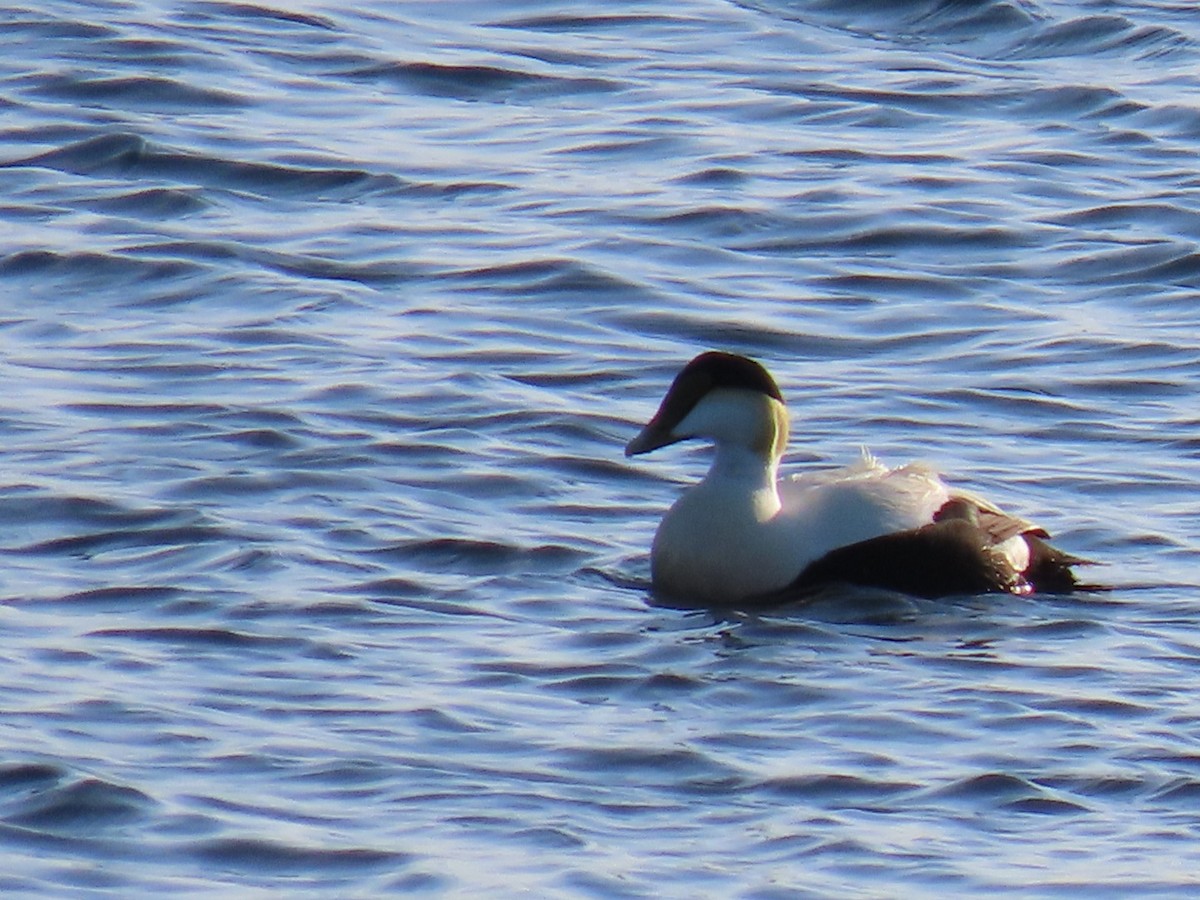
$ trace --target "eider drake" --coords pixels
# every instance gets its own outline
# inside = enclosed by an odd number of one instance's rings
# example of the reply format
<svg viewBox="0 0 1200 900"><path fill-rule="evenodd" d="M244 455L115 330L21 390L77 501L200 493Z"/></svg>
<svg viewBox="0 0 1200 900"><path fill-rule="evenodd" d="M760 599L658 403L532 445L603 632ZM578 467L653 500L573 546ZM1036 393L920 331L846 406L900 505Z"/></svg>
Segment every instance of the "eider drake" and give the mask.
<svg viewBox="0 0 1200 900"><path fill-rule="evenodd" d="M887 589L927 598L989 592L1024 594L1037 590L1068 591L1077 585L1070 567L1083 562L1046 544L1047 532L971 494L949 489L934 470L916 463L891 470L866 453L858 463L842 469L809 473L778 480L778 468L788 439L789 421L781 390L763 366L745 357L713 351L696 356L676 377L653 418L625 448L626 456L639 455L685 439L702 438L715 443L715 455L704 480L688 488L663 517L650 552L654 590L693 601L722 603L798 596L820 585L836 582Z"/></svg>

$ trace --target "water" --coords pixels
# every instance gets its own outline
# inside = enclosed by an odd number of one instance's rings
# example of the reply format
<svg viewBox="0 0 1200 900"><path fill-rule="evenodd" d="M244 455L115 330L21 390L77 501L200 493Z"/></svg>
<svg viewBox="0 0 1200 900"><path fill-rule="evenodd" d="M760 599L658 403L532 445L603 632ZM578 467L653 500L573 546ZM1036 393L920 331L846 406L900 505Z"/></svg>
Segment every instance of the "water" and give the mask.
<svg viewBox="0 0 1200 900"><path fill-rule="evenodd" d="M57 2L0 12L0 217L3 699L0 703L0 889L11 895L496 895L620 897L1192 896L1200 879L1200 656L1198 579L1200 184L1200 26L1190 5L1156 0L574 3L428 4ZM865 444L890 463L918 457L1049 528L1065 550L1100 560L1110 593L937 602L846 595L771 613L665 609L646 592L647 546L661 511L706 462L703 448L681 447L629 464L620 454L683 361L709 346L750 353L774 371L796 414L790 467L848 461Z"/></svg>

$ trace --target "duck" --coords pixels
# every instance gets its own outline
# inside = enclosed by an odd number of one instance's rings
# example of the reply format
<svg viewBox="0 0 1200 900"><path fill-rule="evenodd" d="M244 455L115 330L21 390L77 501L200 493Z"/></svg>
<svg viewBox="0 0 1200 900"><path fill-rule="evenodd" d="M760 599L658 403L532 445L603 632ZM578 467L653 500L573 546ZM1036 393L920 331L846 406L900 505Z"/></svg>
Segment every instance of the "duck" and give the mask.
<svg viewBox="0 0 1200 900"><path fill-rule="evenodd" d="M881 589L926 598L997 593L1069 592L1078 585L1072 567L1088 562L1052 547L1046 530L970 492L950 488L935 469L918 462L890 469L864 449L859 460L845 467L798 473L782 478L778 471L789 440L789 415L778 383L759 362L740 355L712 349L695 357L677 374L652 418L625 447L625 457L638 456L689 439L707 440L716 448L704 479L686 488L661 519L649 551L653 593L707 604L794 599L835 584Z"/></svg>

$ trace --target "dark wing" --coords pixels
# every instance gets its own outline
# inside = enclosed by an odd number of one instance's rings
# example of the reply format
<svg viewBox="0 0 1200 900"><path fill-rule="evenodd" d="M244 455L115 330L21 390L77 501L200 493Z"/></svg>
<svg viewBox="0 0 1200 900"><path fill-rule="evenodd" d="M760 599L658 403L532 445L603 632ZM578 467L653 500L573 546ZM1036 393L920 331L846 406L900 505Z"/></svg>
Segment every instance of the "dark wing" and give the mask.
<svg viewBox="0 0 1200 900"><path fill-rule="evenodd" d="M1021 575L1026 583L1035 590L1059 593L1070 591L1079 586L1071 567L1081 565L1092 565L1091 561L1068 554L1050 545L1048 532L1026 519L1006 513L983 499L970 494L961 493L952 496L934 516L936 522L956 520L966 521L984 533L985 540L996 546L1016 536L1022 536L1029 549L1029 561Z"/></svg>
<svg viewBox="0 0 1200 900"><path fill-rule="evenodd" d="M806 567L793 585L798 591L831 581L887 589L926 598L993 592L1012 592L1021 590L1026 582L1006 556L995 549L987 532L966 518L950 517L916 529L890 534L835 549Z"/></svg>
<svg viewBox="0 0 1200 900"><path fill-rule="evenodd" d="M967 520L984 531L992 543L999 544L1017 535L1031 535L1041 538L1048 538L1049 534L1042 528L1029 520L1005 512L982 498L965 492L953 494L950 498L934 515L934 522L954 518Z"/></svg>

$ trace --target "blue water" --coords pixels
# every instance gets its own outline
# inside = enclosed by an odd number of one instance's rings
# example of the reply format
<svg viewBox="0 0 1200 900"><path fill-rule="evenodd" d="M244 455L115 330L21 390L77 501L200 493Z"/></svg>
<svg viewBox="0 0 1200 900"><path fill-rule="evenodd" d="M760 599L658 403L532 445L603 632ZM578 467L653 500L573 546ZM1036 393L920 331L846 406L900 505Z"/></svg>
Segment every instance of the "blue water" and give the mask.
<svg viewBox="0 0 1200 900"><path fill-rule="evenodd" d="M1200 406L1200 22L1190 4L1157 0L932 0L360 3L114 2L11 6L0 13L0 628L0 888L6 895L471 896L844 898L1193 896L1200 887ZM630 463L620 454L683 361L711 346L752 354L773 369L795 412L790 467L846 463L865 445L892 464L918 457L1053 531L1061 548L1105 563L1088 573L1114 590L1076 596L937 601L847 596L765 614L662 608L646 591L648 543L662 510L705 465L704 448L685 446Z"/></svg>

